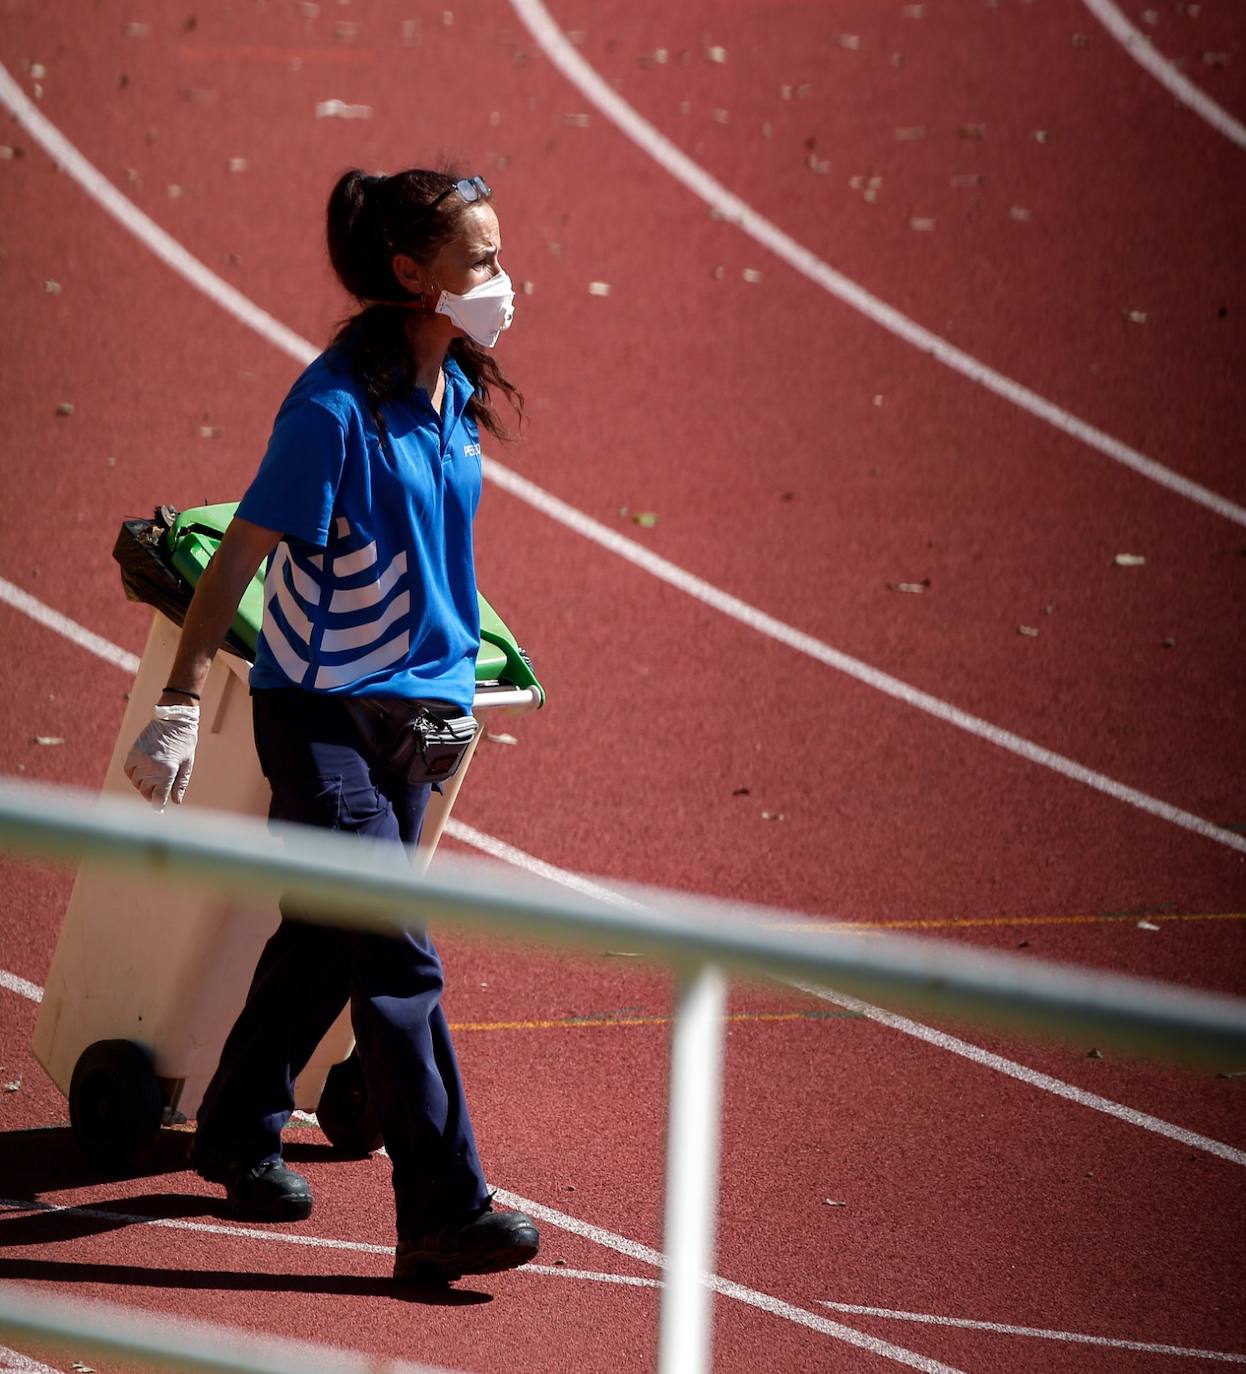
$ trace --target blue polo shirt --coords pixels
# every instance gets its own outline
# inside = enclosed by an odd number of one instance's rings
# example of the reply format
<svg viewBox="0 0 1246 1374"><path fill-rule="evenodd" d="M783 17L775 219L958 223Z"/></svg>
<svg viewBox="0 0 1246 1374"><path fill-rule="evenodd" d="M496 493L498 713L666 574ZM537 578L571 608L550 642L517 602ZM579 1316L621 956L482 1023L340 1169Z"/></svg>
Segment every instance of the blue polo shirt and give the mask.
<svg viewBox="0 0 1246 1374"><path fill-rule="evenodd" d="M473 697L479 625L472 533L482 474L478 430L466 413L472 385L450 357L444 362L445 394L440 416L422 388L382 408L390 443L382 444L365 395L339 352L330 349L305 369L281 406L260 468L238 507L239 516L284 535L270 559L264 584L265 608L250 684L258 690L293 686L325 694L394 696L440 700L469 711Z"/></svg>

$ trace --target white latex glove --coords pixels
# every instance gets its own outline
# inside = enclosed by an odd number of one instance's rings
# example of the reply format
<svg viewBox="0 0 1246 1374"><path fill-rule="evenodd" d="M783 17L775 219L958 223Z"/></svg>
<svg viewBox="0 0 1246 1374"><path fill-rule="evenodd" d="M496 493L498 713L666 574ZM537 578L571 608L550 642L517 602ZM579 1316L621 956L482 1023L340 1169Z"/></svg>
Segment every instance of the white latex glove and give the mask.
<svg viewBox="0 0 1246 1374"><path fill-rule="evenodd" d="M170 798L179 805L184 797L193 767L200 713L197 705L157 706L153 710L153 718L141 733L124 761L124 772L141 794L159 810L163 810Z"/></svg>

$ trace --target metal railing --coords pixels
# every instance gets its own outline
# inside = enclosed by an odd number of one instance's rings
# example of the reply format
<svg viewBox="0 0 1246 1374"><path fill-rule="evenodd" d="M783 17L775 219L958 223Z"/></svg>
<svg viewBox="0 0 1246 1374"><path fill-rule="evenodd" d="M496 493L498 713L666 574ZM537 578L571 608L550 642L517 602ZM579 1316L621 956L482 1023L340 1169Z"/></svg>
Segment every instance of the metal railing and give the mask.
<svg viewBox="0 0 1246 1374"><path fill-rule="evenodd" d="M606 902L515 872L500 883L494 866L441 856L431 872L417 875L400 847L210 812L155 814L140 803L7 780L0 783L0 847L67 861L88 861L163 881L175 879L222 893L295 898L305 918L393 933L415 925L446 924L529 936L559 945L626 950L664 961L678 974L669 1084L664 1273L659 1350L659 1374L702 1374L710 1368L710 1292L717 1183L722 1041L727 973L820 984L867 999L1017 1029L1216 1067L1238 1067L1246 1058L1246 1001L1120 975L1086 971L922 938L853 935L784 913L614 884L622 900ZM0 1304L0 1330L14 1330L10 1303ZM276 1369L261 1362L230 1369Z"/></svg>
<svg viewBox="0 0 1246 1374"><path fill-rule="evenodd" d="M302 1341L245 1334L233 1328L196 1320L175 1319L114 1304L49 1298L24 1285L0 1286L0 1333L38 1346L96 1360L112 1355L165 1371L175 1368L213 1374L459 1374L450 1369L378 1357Z"/></svg>

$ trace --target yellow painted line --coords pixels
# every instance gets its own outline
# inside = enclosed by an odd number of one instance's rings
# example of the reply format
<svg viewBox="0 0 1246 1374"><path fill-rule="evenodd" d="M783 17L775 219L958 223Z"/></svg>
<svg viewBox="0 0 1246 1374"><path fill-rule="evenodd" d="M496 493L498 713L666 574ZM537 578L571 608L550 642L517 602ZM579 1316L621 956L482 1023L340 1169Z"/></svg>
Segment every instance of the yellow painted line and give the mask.
<svg viewBox="0 0 1246 1374"><path fill-rule="evenodd" d="M635 1017L577 1017L490 1022L450 1023L452 1032L603 1028L670 1025L673 1019L669 1016ZM860 1012L811 1010L807 1011L761 1013L734 1013L723 1018L727 1023L764 1022L819 1021L835 1019L860 1019Z"/></svg>
<svg viewBox="0 0 1246 1374"><path fill-rule="evenodd" d="M982 927L1029 927L1134 923L1143 919L1155 923L1168 922L1246 921L1246 913L1230 913L1192 914L1083 914L1067 915L894 920L870 922L844 922L840 921L788 923L777 925L775 929L812 932L871 934L886 929L896 930L947 929Z"/></svg>
<svg viewBox="0 0 1246 1374"><path fill-rule="evenodd" d="M805 922L775 924L773 929L810 931L817 933L849 932L860 935L880 934L885 930L922 930L982 927L1032 927L1135 923L1143 919L1156 922L1246 921L1246 911L1230 913L1121 915L1101 914L896 920L873 922ZM451 1023L453 1032L490 1032L559 1029L612 1028L670 1025L673 1018L666 1016L598 1016L505 1021ZM857 1018L858 1012L809 1011L729 1014L724 1020L729 1023L754 1023Z"/></svg>

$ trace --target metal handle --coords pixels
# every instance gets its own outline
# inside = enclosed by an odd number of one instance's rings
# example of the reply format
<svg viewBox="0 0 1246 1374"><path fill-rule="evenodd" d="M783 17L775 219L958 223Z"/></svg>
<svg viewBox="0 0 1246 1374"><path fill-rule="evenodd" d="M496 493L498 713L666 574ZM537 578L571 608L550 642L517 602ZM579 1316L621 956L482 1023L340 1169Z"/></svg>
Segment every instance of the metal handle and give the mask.
<svg viewBox="0 0 1246 1374"><path fill-rule="evenodd" d="M507 707L519 714L542 708L545 699L543 690L537 685L522 689L499 684L495 686L478 686L473 701L473 710Z"/></svg>

